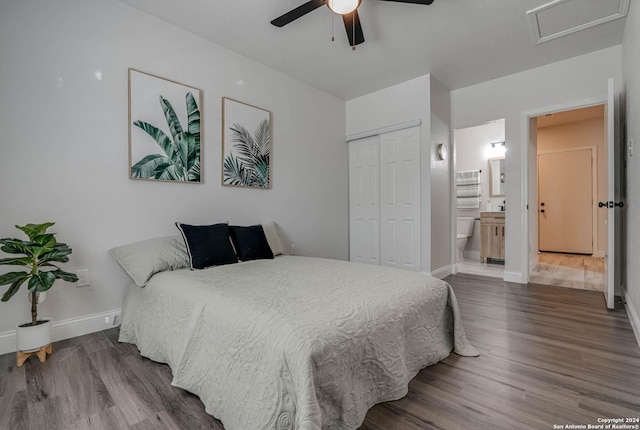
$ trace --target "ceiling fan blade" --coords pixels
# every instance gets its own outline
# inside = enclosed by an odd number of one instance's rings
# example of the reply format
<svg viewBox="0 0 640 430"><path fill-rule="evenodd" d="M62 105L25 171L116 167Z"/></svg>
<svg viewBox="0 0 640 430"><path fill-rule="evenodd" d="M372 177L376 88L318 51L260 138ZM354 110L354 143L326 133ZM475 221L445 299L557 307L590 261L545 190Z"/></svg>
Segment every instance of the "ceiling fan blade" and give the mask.
<svg viewBox="0 0 640 430"><path fill-rule="evenodd" d="M275 19L271 21L271 24L277 27L282 27L316 9L324 5L325 4L324 0L311 0L296 8Z"/></svg>
<svg viewBox="0 0 640 430"><path fill-rule="evenodd" d="M353 47L362 43L365 41L361 25L357 11L357 8L351 13L349 13L342 16L349 41L351 47Z"/></svg>
<svg viewBox="0 0 640 430"><path fill-rule="evenodd" d="M381 0L384 1L388 1L397 2L408 3L417 4L430 5L435 1L433 0Z"/></svg>

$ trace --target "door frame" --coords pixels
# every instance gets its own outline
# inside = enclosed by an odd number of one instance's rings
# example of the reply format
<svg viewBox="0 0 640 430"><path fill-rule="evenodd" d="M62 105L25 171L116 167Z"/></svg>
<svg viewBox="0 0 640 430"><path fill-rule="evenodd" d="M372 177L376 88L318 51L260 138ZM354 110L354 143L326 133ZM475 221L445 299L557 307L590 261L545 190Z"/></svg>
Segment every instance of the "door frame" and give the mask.
<svg viewBox="0 0 640 430"><path fill-rule="evenodd" d="M592 181L591 187L592 195L592 239L591 254L596 257L597 249L596 243L598 238L598 225L597 215L598 215L596 203L598 202L597 190L598 180L598 172L597 168L598 164L597 151L597 146L585 146L581 147L577 147L538 152L537 155L550 154L564 152L569 152L585 150L591 150L591 159L592 169L591 167ZM540 230L538 226L538 251L539 249L539 241ZM539 176L536 171L536 178L539 184ZM539 211L537 214L538 224L539 226ZM539 204L539 200L536 205L536 212Z"/></svg>
<svg viewBox="0 0 640 430"><path fill-rule="evenodd" d="M537 205L538 201L537 186L535 194L529 192L530 181L537 183L537 139L532 142L531 137L532 128L530 125L534 117L594 106L607 104L607 96L600 97L596 97L579 100L529 110L521 112L521 132L523 147L521 151L521 171L523 175L521 183L521 188L523 215L520 220L520 236L525 239L521 241L522 264L521 272L525 281L530 282L530 271L538 262L537 238L535 248L529 235L531 229L538 229L530 226L533 221L537 224ZM536 153L535 169L530 169L530 152ZM535 216L529 215L535 211Z"/></svg>
<svg viewBox="0 0 640 430"><path fill-rule="evenodd" d="M504 123L505 140L506 138L506 117L503 116L498 118L456 128L451 127L450 133L451 151L450 149L451 166L449 171L450 189L451 232L450 245L451 250L450 255L451 262L450 266L452 275L457 274L457 213L457 192L456 183L457 161L457 143L455 137L456 131L469 128L476 127L502 120ZM505 268L506 266L507 254L505 256ZM504 158L508 157L505 152ZM485 187L489 187L488 183ZM504 273L502 278L504 281Z"/></svg>

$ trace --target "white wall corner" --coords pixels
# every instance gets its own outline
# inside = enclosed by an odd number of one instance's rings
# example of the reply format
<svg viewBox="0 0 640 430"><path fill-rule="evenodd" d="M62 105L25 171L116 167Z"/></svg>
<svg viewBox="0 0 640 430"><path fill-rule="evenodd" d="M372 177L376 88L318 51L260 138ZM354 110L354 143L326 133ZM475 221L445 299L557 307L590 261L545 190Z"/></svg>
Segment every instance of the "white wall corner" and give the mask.
<svg viewBox="0 0 640 430"><path fill-rule="evenodd" d="M631 295L626 295L625 299L626 303L625 307L627 312L628 317L639 347L640 347L640 308L639 303L635 303L631 298Z"/></svg>
<svg viewBox="0 0 640 430"><path fill-rule="evenodd" d="M433 271L429 273L431 276L439 279L443 279L455 273L455 269L452 265L449 265L442 267Z"/></svg>
<svg viewBox="0 0 640 430"><path fill-rule="evenodd" d="M54 321L53 326L53 338L54 342L84 335L116 327L120 325L121 317L121 308L108 311L59 321ZM0 355L14 352L16 351L15 334L15 330L7 332L0 333Z"/></svg>
<svg viewBox="0 0 640 430"><path fill-rule="evenodd" d="M503 280L507 282L511 282L523 284L527 284L528 280L526 275L521 272L511 272L505 271L504 273Z"/></svg>

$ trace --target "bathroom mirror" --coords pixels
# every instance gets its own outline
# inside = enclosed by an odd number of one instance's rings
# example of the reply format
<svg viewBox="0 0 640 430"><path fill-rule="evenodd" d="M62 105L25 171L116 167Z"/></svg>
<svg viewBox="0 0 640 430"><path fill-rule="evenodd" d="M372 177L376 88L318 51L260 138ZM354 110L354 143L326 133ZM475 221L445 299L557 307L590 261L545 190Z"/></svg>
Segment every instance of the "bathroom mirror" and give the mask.
<svg viewBox="0 0 640 430"><path fill-rule="evenodd" d="M505 196L504 190L505 174L505 162L504 157L498 157L496 158L492 158L488 160L489 164L490 186L490 197L501 197Z"/></svg>

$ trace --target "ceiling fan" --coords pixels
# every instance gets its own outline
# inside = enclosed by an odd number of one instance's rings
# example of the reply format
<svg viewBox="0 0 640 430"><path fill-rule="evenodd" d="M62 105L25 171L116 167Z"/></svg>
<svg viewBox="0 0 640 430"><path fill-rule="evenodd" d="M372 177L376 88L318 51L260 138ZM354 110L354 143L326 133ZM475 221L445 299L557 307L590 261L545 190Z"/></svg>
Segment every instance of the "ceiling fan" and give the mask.
<svg viewBox="0 0 640 430"><path fill-rule="evenodd" d="M358 45L365 41L357 10L362 0L311 0L271 21L271 24L277 27L282 27L322 6L327 5L332 12L342 16L350 46L354 49ZM397 2L428 5L432 4L435 0L382 0Z"/></svg>

